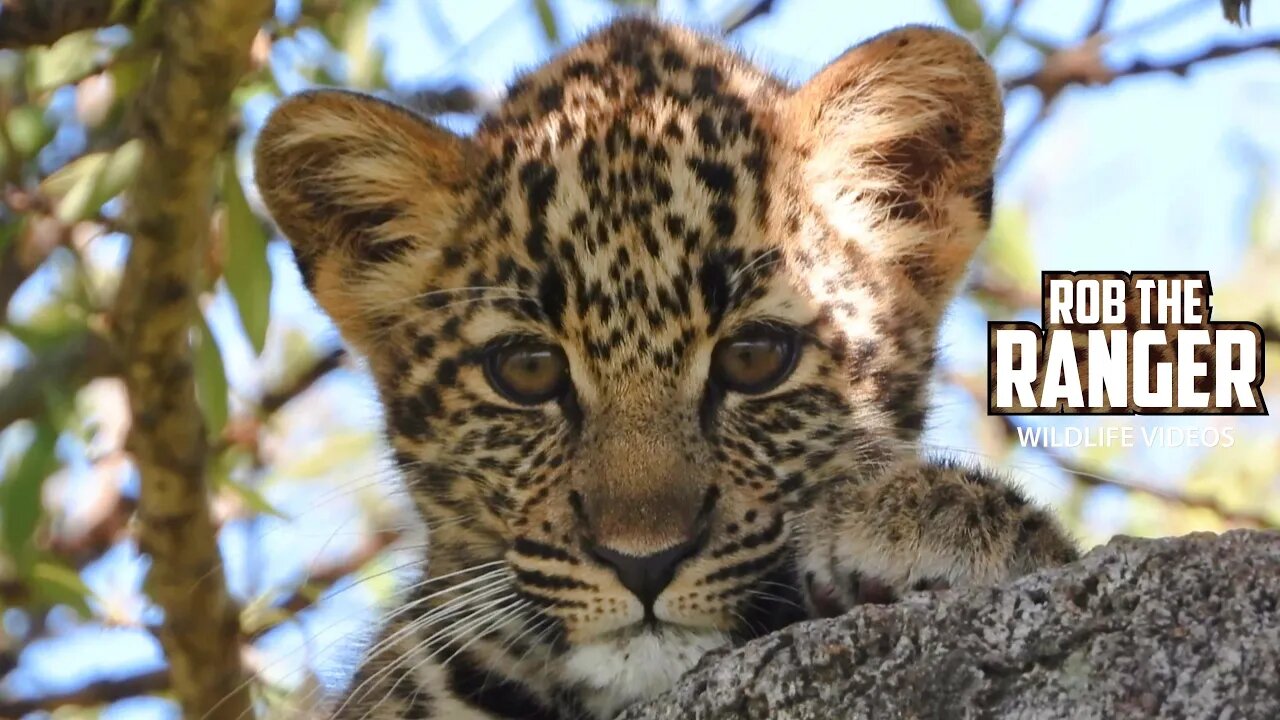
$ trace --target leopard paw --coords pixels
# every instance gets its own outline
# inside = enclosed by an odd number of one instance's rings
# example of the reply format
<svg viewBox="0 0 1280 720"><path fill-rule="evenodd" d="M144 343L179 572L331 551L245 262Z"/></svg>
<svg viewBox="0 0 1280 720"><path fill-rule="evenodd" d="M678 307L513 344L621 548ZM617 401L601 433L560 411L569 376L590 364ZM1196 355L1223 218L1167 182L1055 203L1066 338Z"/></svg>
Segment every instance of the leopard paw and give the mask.
<svg viewBox="0 0 1280 720"><path fill-rule="evenodd" d="M823 616L837 614L857 605L891 603L908 593L987 584L1047 566L1068 563L1078 555L1074 545L1048 513L1031 505L1017 490L985 470L948 463L911 459L897 464L877 478L833 487L819 507L809 514L799 536L806 597L812 614Z"/></svg>

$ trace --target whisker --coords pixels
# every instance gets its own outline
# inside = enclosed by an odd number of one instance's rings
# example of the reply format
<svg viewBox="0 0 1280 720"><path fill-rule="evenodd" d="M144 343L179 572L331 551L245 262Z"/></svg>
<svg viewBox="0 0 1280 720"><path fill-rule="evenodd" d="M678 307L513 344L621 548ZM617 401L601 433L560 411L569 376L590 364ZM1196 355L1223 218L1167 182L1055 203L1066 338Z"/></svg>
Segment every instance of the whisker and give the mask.
<svg viewBox="0 0 1280 720"><path fill-rule="evenodd" d="M469 603L484 599L507 590L506 583L495 583L475 589L449 600L421 616L415 618L380 641L366 653L366 660L376 657L405 636L428 625L466 610ZM388 622L419 606L435 596L449 592L456 588L448 588L398 608L387 618Z"/></svg>
<svg viewBox="0 0 1280 720"><path fill-rule="evenodd" d="M769 592L758 590L746 589L745 592L750 595L785 604L803 611L806 610L802 605L790 599Z"/></svg>
<svg viewBox="0 0 1280 720"><path fill-rule="evenodd" d="M504 624L517 617L532 604L528 601L523 601L512 606L502 614L494 617L487 630L470 632L471 637L468 641L458 648L447 658L440 663L444 667L448 667L449 663L467 648L478 640ZM440 651L436 651L422 662L430 662Z"/></svg>
<svg viewBox="0 0 1280 720"><path fill-rule="evenodd" d="M378 312L395 309L433 297L466 293L478 296L464 299L474 300L485 299L496 296L503 299L512 298L522 298L535 299L532 294L519 288L495 286L466 286L468 287L442 288L408 296L377 305L365 305L365 312Z"/></svg>
<svg viewBox="0 0 1280 720"><path fill-rule="evenodd" d="M490 581L506 572L504 568L497 568L442 590L438 591L397 608L389 614L382 617L382 622L386 623L421 604L448 592L484 581ZM418 587L440 580L446 580L468 572L474 572L489 567L506 564L502 559L465 568L418 583L410 587ZM323 627L310 633L314 637L318 637L346 622L348 618L344 617L328 623ZM347 640L346 636L336 638L315 650L317 654L322 653ZM259 668L259 672L270 670L292 658L281 657ZM299 673L306 672L307 667L300 667L279 677L283 680L290 678ZM255 681L255 677L248 677L234 690L239 691ZM350 588L343 589L324 598L327 599ZM320 688L315 688L311 694L324 691ZM238 720L242 720L246 713L242 713ZM208 713L200 719L206 720Z"/></svg>
<svg viewBox="0 0 1280 720"><path fill-rule="evenodd" d="M394 660L371 675L354 688L338 712L342 710L351 700L366 695L373 690L372 685L396 669L421 649L429 647L435 642L443 637L454 638L465 635L477 627L482 626L493 618L495 613L509 612L510 606L503 608L514 596L509 593L473 608L460 608L460 610L468 610L479 615L479 617L445 625L424 640L418 641ZM416 621L408 627L418 628L422 626ZM428 656L427 661L436 654L438 650ZM415 663L415 667L420 667L424 661Z"/></svg>
<svg viewBox="0 0 1280 720"><path fill-rule="evenodd" d="M457 623L446 624L426 639L415 643L390 662L364 679L348 693L347 699L333 713L338 715L352 700L365 697L380 680L403 664L415 652L432 642L443 634L455 632L464 632L475 623L465 620L461 625ZM510 601L510 596L505 595L475 607L462 606L454 611L480 613ZM416 620L392 634L397 642L403 638L406 630L413 631L421 628L423 624ZM363 664L367 664L372 658L383 653L393 645L387 642L382 642L383 647L375 653L367 655Z"/></svg>

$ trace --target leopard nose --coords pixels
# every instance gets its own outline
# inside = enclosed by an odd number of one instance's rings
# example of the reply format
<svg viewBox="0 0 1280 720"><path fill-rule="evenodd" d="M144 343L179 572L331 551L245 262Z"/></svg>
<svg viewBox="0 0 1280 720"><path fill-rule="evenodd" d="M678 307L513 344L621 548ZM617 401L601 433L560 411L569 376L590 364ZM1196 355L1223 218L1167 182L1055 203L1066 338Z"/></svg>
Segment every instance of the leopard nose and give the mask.
<svg viewBox="0 0 1280 720"><path fill-rule="evenodd" d="M643 555L632 555L601 546L590 547L590 554L598 561L612 568L622 584L638 598L646 609L646 615L651 614L653 603L674 577L679 565L697 552L701 547L704 537L696 537L655 553Z"/></svg>

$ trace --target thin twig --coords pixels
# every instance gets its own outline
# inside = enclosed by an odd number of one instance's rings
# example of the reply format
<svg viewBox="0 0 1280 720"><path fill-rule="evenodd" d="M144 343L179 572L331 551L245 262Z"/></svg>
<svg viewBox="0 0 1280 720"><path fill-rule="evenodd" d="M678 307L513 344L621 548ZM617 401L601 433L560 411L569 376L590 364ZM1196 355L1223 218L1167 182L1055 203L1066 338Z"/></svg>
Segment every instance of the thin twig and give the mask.
<svg viewBox="0 0 1280 720"><path fill-rule="evenodd" d="M303 393L324 376L341 366L347 356L345 349L335 348L320 356L309 368L287 383L265 394L259 402L259 414L270 415Z"/></svg>
<svg viewBox="0 0 1280 720"><path fill-rule="evenodd" d="M265 422L285 405L304 393L318 381L341 366L347 357L345 348L337 347L317 357L309 367L280 386L265 393L261 398L255 411L232 419L225 427L222 436L210 451L215 456L232 446L248 449L256 456L262 428Z"/></svg>
<svg viewBox="0 0 1280 720"><path fill-rule="evenodd" d="M161 692L169 688L169 679L166 670L154 670L123 678L99 680L72 691L21 699L0 699L0 718L19 718L36 712L52 712L68 706L94 707L137 696Z"/></svg>
<svg viewBox="0 0 1280 720"><path fill-rule="evenodd" d="M285 612L291 617L315 604L329 588L344 578L357 572L401 538L401 533L393 530L382 530L370 535L350 553L336 560L313 566L307 573L302 583L283 600L275 605L274 609ZM271 622L250 630L247 635L249 642L258 639L281 623Z"/></svg>
<svg viewBox="0 0 1280 720"><path fill-rule="evenodd" d="M1098 5L1093 18L1090 23L1086 31L1086 37L1099 34L1105 27L1109 18L1113 5L1113 0L1099 0Z"/></svg>
<svg viewBox="0 0 1280 720"><path fill-rule="evenodd" d="M1186 57L1169 61L1154 61L1139 59L1125 66L1114 68L1102 66L1102 73L1094 74L1091 68L1080 66L1079 72L1047 72L1050 68L1050 63L1035 71L1006 80L1004 86L1007 91L1025 87L1036 87L1045 97L1051 97L1069 85L1083 85L1106 84L1118 78L1133 77L1156 73L1170 73L1185 77L1192 68L1202 63L1264 50L1280 50L1280 37L1271 37L1244 43L1225 43L1211 46Z"/></svg>
<svg viewBox="0 0 1280 720"><path fill-rule="evenodd" d="M1130 24L1108 30L1107 35L1110 41L1114 42L1150 33L1177 23L1210 4L1212 0L1185 0L1180 3L1172 5L1157 13Z"/></svg>
<svg viewBox="0 0 1280 720"><path fill-rule="evenodd" d="M1048 118L1052 103L1052 99L1041 98L1040 103L1035 115L1006 143L1000 155L997 166L996 175L1001 177L1029 145L1031 140Z"/></svg>
<svg viewBox="0 0 1280 720"><path fill-rule="evenodd" d="M1144 494L1166 502L1190 508L1204 509L1231 523L1242 526L1258 528L1280 528L1280 523L1263 512L1228 508L1212 497L1200 495L1190 495L1180 491L1156 486L1092 468L1056 448L1037 445L1034 448L1075 480L1088 487L1114 487L1128 492ZM979 380L954 374L947 378L955 386L965 391L982 407L986 406L985 385ZM1025 433L1028 426L1020 422L1015 415L988 416L999 422L1007 438L1016 438L1020 429Z"/></svg>
<svg viewBox="0 0 1280 720"><path fill-rule="evenodd" d="M481 114L496 108L502 98L502 94L484 90L462 82L436 87L427 87L405 92L399 99L401 103L425 115L431 116L449 113L470 114ZM750 0L728 12L719 24L720 30L725 35L733 34L748 24L768 14L773 11L775 0ZM459 56L469 49L488 29L481 31L478 35L454 53Z"/></svg>
<svg viewBox="0 0 1280 720"><path fill-rule="evenodd" d="M1204 509L1235 525L1257 528L1280 528L1280 524L1264 513L1226 508L1211 496L1191 495L1178 491L1159 487L1146 483L1118 477L1111 473L1104 474L1071 457L1057 448L1037 445L1037 450L1078 482L1088 487L1115 487L1129 492L1147 495L1166 502L1190 508ZM1007 433L1015 435L1020 427L1025 432L1027 426L1018 422L1014 416L996 416L1005 427Z"/></svg>
<svg viewBox="0 0 1280 720"><path fill-rule="evenodd" d="M117 451L95 461L92 472L106 488L88 510L88 517L76 523L76 527L68 531L51 531L45 545L46 550L71 567L82 569L99 558L129 534L130 522L138 504L137 498L124 493L117 476L128 468L128 457Z"/></svg>
<svg viewBox="0 0 1280 720"><path fill-rule="evenodd" d="M113 375L122 368L112 344L99 333L87 330L64 341L55 347L41 352L37 361L24 366L15 372L0 389L0 430L17 421L35 417L44 411L47 390L56 388L64 394L73 392L92 379Z"/></svg>
<svg viewBox="0 0 1280 720"><path fill-rule="evenodd" d="M720 24L721 32L726 35L732 34L753 21L772 12L774 8L774 0L752 0L737 7L726 14Z"/></svg>
<svg viewBox="0 0 1280 720"><path fill-rule="evenodd" d="M411 91L399 98L401 103L425 115L431 116L450 113L472 114L485 112L497 106L501 96L494 93L484 91L469 85L458 83L452 85L436 88L423 88Z"/></svg>
<svg viewBox="0 0 1280 720"><path fill-rule="evenodd" d="M1251 12L1252 0L1221 0L1221 4L1224 18L1230 22L1239 26L1249 25L1251 22Z"/></svg>

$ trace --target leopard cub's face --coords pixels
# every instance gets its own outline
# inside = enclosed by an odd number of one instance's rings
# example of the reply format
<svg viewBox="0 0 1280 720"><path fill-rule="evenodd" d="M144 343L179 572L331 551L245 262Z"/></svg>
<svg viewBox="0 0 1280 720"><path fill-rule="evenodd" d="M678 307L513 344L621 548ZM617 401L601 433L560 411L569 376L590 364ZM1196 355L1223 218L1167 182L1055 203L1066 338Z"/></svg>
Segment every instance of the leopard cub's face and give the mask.
<svg viewBox="0 0 1280 720"><path fill-rule="evenodd" d="M366 97L330 92L286 101L264 129L257 159L259 183L272 213L292 241L307 285L353 345L366 355L385 404L388 435L409 488L431 529L430 574L499 567L509 593L493 591L524 640L584 648L668 638L691 652L768 628L797 607L791 545L809 507L830 483L858 482L918 435L937 319L989 219L991 166L1000 135L999 95L989 69L967 42L940 31L915 27L877 38L847 53L799 90L788 89L721 48L682 31L634 21L616 25L520 80L501 109L472 138L459 138L405 111Z"/></svg>

